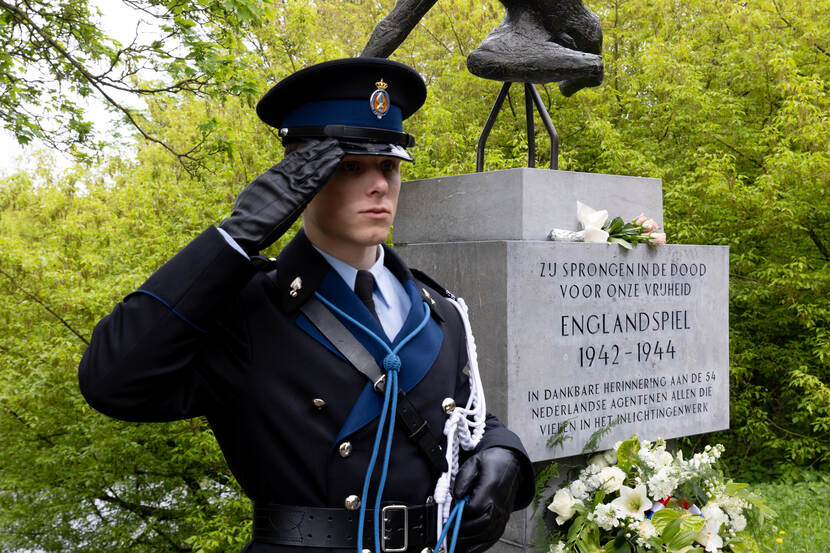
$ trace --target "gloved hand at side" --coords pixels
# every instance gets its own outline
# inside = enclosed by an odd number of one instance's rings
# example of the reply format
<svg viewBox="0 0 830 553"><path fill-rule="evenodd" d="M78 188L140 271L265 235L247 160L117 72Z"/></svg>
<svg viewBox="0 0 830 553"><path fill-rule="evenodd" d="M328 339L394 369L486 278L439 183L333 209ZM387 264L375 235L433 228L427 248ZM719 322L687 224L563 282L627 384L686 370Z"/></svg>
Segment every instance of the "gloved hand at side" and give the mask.
<svg viewBox="0 0 830 553"><path fill-rule="evenodd" d="M520 463L516 455L509 448L493 447L479 451L462 464L456 477L453 491L453 495L457 500L469 496L469 501L464 507L461 524L459 542L459 551L469 553L478 553L487 549L495 543L502 534L512 511L520 483Z"/></svg>
<svg viewBox="0 0 830 553"><path fill-rule="evenodd" d="M218 224L250 255L254 255L277 240L300 215L307 204L331 176L343 157L343 152L336 139L328 138L322 141L308 140L295 150L285 155L284 159L250 183L237 197L231 216Z"/></svg>

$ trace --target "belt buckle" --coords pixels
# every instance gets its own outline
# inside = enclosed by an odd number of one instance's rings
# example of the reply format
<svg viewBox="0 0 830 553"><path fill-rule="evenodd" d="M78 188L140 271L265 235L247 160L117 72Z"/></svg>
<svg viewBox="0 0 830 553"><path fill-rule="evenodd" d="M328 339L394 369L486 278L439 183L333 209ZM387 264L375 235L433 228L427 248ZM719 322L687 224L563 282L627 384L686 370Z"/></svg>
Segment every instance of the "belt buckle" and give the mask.
<svg viewBox="0 0 830 553"><path fill-rule="evenodd" d="M404 553L408 548L408 509L406 505L395 504L386 506L382 509L381 524L381 549L382 553ZM392 532L391 524L387 532L387 522L391 523L391 517L397 511L402 511L403 515L403 545L399 548L387 547L387 542Z"/></svg>

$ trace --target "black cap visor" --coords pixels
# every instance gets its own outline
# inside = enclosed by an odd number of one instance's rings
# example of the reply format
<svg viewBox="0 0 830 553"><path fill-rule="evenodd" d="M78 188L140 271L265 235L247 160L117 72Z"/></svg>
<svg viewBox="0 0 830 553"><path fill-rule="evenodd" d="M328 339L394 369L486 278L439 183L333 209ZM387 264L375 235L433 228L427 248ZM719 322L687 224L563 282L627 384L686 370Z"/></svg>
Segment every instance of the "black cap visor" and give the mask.
<svg viewBox="0 0 830 553"><path fill-rule="evenodd" d="M340 145L343 150L345 155L363 155L382 156L398 158L405 161L414 162L414 158L411 155L404 147L397 144L386 144L345 141L341 140Z"/></svg>
<svg viewBox="0 0 830 553"><path fill-rule="evenodd" d="M284 144L289 142L311 138L337 138L346 155L370 155L396 157L406 161L413 162L413 158L406 148L415 145L414 137L406 133L383 129L337 125L325 125L327 126L282 128L279 132Z"/></svg>

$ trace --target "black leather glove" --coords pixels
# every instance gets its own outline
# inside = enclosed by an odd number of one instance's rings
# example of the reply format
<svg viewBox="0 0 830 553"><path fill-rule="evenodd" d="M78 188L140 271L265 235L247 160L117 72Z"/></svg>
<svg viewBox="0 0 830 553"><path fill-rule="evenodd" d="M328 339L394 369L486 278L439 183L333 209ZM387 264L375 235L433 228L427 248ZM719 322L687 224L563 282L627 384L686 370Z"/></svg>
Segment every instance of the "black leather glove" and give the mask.
<svg viewBox="0 0 830 553"><path fill-rule="evenodd" d="M285 155L284 159L250 183L239 195L235 203L231 216L219 224L249 255L253 255L271 244L284 233L299 216L316 193L330 178L343 156L343 152L336 139L328 138L322 141L310 140L304 143L297 149Z"/></svg>
<svg viewBox="0 0 830 553"><path fill-rule="evenodd" d="M462 464L456 477L453 491L453 495L457 500L469 496L469 501L464 507L461 524L459 542L460 552L477 553L484 551L494 544L502 534L512 511L520 483L520 461L510 449L495 447L479 451Z"/></svg>

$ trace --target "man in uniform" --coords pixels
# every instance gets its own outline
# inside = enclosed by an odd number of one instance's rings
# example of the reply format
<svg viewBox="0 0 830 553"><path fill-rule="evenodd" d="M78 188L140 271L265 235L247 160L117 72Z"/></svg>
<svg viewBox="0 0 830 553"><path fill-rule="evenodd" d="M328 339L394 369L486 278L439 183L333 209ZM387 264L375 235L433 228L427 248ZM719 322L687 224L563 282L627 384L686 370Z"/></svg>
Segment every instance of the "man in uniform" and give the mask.
<svg viewBox="0 0 830 553"><path fill-rule="evenodd" d="M534 488L532 468L519 439L491 415L475 414L477 373L468 353L464 320L452 295L424 275L416 276L384 242L394 219L400 185L399 162L413 160L406 149L414 140L402 131L402 122L423 104L427 92L422 78L408 66L384 59L358 58L324 62L295 73L274 86L256 106L261 119L280 130L287 152L284 159L241 191L230 217L204 231L98 323L79 369L80 389L91 405L109 416L131 421L166 421L206 415L234 475L254 504L254 536L245 551L318 553L323 551L420 552L435 547L442 522L435 497L442 481L456 499L464 499L458 549L475 553L490 547L501 535L510 512L530 503ZM283 234L302 213L304 226L275 260L257 254Z"/></svg>

